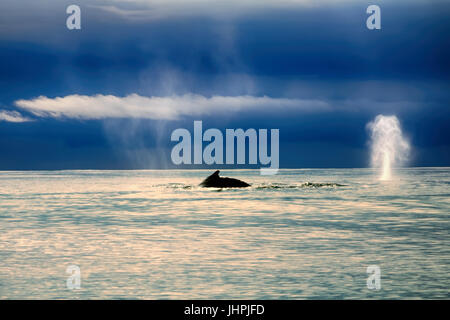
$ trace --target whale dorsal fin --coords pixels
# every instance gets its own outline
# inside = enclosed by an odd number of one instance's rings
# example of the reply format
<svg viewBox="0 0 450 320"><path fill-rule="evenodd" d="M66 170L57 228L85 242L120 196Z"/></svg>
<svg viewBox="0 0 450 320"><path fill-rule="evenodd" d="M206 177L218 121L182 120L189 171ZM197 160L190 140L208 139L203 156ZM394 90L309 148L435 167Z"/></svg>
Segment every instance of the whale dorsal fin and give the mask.
<svg viewBox="0 0 450 320"><path fill-rule="evenodd" d="M219 176L220 170L216 170L211 176Z"/></svg>

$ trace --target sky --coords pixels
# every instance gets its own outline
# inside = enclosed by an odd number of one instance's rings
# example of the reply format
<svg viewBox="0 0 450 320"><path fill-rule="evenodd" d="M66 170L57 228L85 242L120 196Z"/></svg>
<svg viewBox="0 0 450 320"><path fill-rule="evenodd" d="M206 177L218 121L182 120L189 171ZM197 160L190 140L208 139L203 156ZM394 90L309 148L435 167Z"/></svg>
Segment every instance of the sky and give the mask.
<svg viewBox="0 0 450 320"><path fill-rule="evenodd" d="M193 130L193 120L202 120L204 128L280 129L280 168L370 167L369 133L366 125L378 115L396 115L411 146L409 166L450 166L450 2L438 0L383 1L243 0L155 0L71 0L2 0L0 7L0 170L107 169L157 169L178 168L171 163L170 153L174 143L170 141L171 132L178 127ZM381 7L381 30L370 30L366 27L367 7L375 3ZM68 30L66 7L75 3L81 7L81 30Z"/></svg>

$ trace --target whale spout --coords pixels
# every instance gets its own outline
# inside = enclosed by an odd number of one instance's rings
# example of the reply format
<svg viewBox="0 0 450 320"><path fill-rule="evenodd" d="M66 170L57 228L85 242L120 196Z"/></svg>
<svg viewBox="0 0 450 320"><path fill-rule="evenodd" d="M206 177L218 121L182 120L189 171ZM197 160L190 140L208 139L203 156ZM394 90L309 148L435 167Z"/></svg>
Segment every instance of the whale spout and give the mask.
<svg viewBox="0 0 450 320"><path fill-rule="evenodd" d="M251 186L247 183L243 181L237 179L225 177L220 177L219 175L220 171L216 170L213 174L207 177L204 181L200 183L200 186L205 187L226 188L241 188L248 187Z"/></svg>

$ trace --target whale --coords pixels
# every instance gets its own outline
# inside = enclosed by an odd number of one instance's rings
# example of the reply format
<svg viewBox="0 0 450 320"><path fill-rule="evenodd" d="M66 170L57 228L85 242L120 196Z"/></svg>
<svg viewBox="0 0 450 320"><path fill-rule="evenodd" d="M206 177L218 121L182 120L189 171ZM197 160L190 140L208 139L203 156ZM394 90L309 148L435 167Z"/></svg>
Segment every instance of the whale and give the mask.
<svg viewBox="0 0 450 320"><path fill-rule="evenodd" d="M237 179L225 177L221 177L219 176L220 170L216 170L213 174L209 176L202 182L200 184L201 187L222 188L243 188L248 187L251 185L243 181Z"/></svg>

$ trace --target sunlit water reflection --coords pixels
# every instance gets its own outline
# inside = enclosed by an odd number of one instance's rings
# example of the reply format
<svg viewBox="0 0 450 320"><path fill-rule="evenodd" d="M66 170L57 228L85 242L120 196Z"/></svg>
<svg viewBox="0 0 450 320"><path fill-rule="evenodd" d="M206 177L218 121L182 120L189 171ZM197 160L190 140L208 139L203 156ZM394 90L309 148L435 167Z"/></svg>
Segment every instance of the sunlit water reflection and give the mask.
<svg viewBox="0 0 450 320"><path fill-rule="evenodd" d="M253 185L247 189L202 189L197 186L212 170L158 171L78 171L0 172L0 298L96 299L100 298L211 299L395 298L449 298L450 272L449 200L450 168L415 168L397 171L393 181L379 181L376 172L370 169L282 170L276 176L260 176L258 170L223 170L222 175L242 179ZM81 267L81 290L69 290L66 286L66 267L73 264ZM381 291L369 290L366 284L368 264L381 267Z"/></svg>

